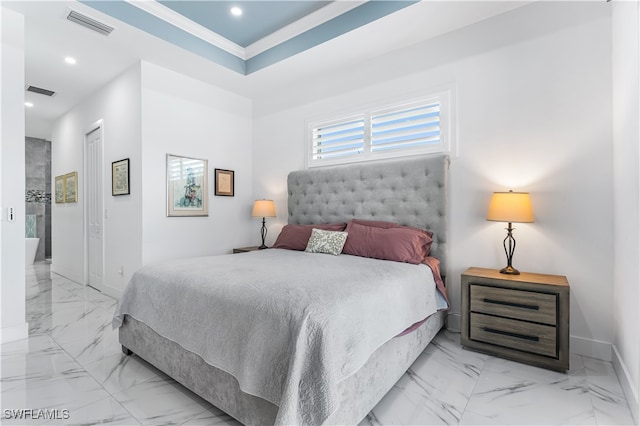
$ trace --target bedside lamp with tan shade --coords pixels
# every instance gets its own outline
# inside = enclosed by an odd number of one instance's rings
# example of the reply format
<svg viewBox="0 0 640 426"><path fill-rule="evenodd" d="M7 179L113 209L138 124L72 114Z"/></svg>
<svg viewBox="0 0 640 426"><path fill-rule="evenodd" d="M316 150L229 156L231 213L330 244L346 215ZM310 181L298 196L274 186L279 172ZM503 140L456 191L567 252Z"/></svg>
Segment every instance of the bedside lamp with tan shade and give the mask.
<svg viewBox="0 0 640 426"><path fill-rule="evenodd" d="M510 192L494 192L489 207L487 215L487 220L491 221L508 222L507 237L504 239L503 244L507 260L507 266L499 271L504 274L518 275L521 273L512 266L513 255L515 250L516 242L512 234L514 229L511 223L529 223L534 222L533 213L529 193L525 192Z"/></svg>
<svg viewBox="0 0 640 426"><path fill-rule="evenodd" d="M262 224L261 231L262 243L259 247L259 249L264 249L268 248L265 244L265 239L267 234L267 230L265 220L266 217L276 217L275 210L275 205L273 200L255 200L252 211L252 217L262 217Z"/></svg>

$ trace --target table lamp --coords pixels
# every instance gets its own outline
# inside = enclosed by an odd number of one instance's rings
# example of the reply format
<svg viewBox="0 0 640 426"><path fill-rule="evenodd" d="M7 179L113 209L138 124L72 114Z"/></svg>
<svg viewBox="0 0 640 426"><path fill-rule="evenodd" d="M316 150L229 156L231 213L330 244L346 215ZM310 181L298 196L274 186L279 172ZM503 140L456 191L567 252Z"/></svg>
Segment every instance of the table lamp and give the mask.
<svg viewBox="0 0 640 426"><path fill-rule="evenodd" d="M529 193L508 191L510 192L494 192L489 207L487 215L487 220L492 221L508 222L507 235L503 242L504 249L507 259L507 266L499 271L504 274L518 275L521 273L512 266L512 260L515 249L516 242L512 234L514 229L512 226L512 222L527 223L534 222L532 208Z"/></svg>
<svg viewBox="0 0 640 426"><path fill-rule="evenodd" d="M252 216L255 217L262 217L262 224L261 231L262 243L259 247L259 249L264 249L268 248L265 244L265 239L267 234L267 230L265 220L266 217L275 217L275 206L273 200L266 200L255 200L253 205Z"/></svg>

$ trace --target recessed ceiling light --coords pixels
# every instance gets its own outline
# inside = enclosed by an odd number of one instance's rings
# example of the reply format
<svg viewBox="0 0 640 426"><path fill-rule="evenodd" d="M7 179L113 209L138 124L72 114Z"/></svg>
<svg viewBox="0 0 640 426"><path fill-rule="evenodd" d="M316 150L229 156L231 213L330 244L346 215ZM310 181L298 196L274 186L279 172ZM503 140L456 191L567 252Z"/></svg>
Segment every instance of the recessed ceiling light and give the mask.
<svg viewBox="0 0 640 426"><path fill-rule="evenodd" d="M233 6L235 7L231 7L230 11L232 15L236 16L240 16L243 14L243 10L239 7L237 6Z"/></svg>
<svg viewBox="0 0 640 426"><path fill-rule="evenodd" d="M64 59L66 63L72 65L76 64L76 59L72 57L65 57L65 59Z"/></svg>
<svg viewBox="0 0 640 426"><path fill-rule="evenodd" d="M25 106L28 107L32 107L35 105L31 102L25 102Z"/></svg>

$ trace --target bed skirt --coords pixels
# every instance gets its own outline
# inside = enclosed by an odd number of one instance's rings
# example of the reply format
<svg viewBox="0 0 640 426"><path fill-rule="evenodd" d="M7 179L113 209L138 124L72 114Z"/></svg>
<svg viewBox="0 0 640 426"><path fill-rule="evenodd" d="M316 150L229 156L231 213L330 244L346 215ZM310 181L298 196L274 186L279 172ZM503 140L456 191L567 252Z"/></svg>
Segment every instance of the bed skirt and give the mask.
<svg viewBox="0 0 640 426"><path fill-rule="evenodd" d="M229 374L208 364L199 356L184 349L178 344L159 335L146 325L126 315L123 325L119 330L119 339L124 349L130 350L215 406L246 425L258 425L273 424L276 418L278 407L264 399L242 392L236 379ZM340 394L340 406L323 424L358 424L394 385L422 352L444 324L445 312L441 311L434 314L414 332L392 339L376 350L367 361L357 372L340 383L338 387Z"/></svg>

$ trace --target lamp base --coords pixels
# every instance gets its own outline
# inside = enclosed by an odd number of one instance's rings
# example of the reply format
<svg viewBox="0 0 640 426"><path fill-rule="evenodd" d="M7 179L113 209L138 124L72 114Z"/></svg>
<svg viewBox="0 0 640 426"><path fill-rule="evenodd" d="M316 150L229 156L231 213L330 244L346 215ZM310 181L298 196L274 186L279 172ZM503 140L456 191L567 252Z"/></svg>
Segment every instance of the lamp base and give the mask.
<svg viewBox="0 0 640 426"><path fill-rule="evenodd" d="M503 274L515 275L519 275L520 273L519 271L511 266L508 266L498 271Z"/></svg>
<svg viewBox="0 0 640 426"><path fill-rule="evenodd" d="M262 242L260 246L258 248L259 250L266 249L268 248L265 243L265 239L267 234L267 230L265 222L265 217L262 218L261 236Z"/></svg>

